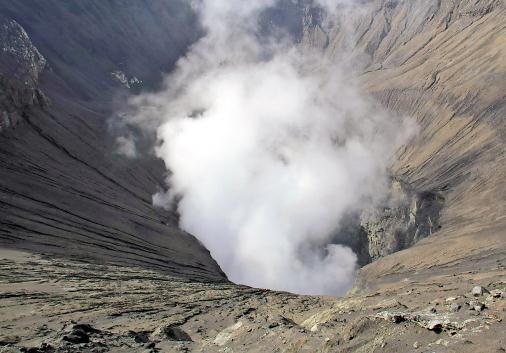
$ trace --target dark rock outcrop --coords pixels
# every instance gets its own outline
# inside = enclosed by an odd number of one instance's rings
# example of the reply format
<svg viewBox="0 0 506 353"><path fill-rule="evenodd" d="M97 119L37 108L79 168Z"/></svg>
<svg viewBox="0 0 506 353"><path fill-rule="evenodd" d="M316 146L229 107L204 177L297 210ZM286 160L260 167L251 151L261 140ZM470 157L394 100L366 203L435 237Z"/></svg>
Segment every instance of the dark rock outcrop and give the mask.
<svg viewBox="0 0 506 353"><path fill-rule="evenodd" d="M46 66L46 61L31 41L25 30L16 21L0 16L0 133L8 129L16 126L22 119L23 112L33 106L44 107L48 105L48 100L38 87L39 77Z"/></svg>
<svg viewBox="0 0 506 353"><path fill-rule="evenodd" d="M15 20L0 16L0 68L2 72L8 71L10 78L19 81L21 84L32 88L37 85L39 77L46 66L46 60L34 45L23 27L18 23Z"/></svg>
<svg viewBox="0 0 506 353"><path fill-rule="evenodd" d="M419 241L431 235L440 229L440 214L444 205L444 197L441 192L432 192L428 191L416 192L407 184L397 179L393 179L388 197L380 205L376 205L351 213L344 217L332 239L334 243L350 247L358 257L358 266L364 266L375 260L389 255L393 253L413 246Z"/></svg>
<svg viewBox="0 0 506 353"><path fill-rule="evenodd" d="M412 246L422 239L435 233L440 227L439 221L440 213L444 203L444 197L439 193L426 191L422 192L415 192L405 183L395 180L392 184L392 191L389 198L384 206L361 211L360 220L361 229L367 234L367 239L369 254L372 261Z"/></svg>

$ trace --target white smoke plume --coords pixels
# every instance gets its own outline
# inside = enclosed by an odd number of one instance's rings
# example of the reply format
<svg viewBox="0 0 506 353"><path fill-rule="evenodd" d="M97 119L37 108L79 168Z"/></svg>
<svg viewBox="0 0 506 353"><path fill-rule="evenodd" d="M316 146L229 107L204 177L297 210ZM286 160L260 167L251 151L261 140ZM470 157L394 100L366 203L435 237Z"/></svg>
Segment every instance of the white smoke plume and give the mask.
<svg viewBox="0 0 506 353"><path fill-rule="evenodd" d="M351 286L356 269L356 257L349 248L329 243L329 238L344 214L382 197L388 182L386 171L390 156L409 136L411 128L381 111L359 92L349 75L345 75L336 64L323 59L321 55L298 48L288 40L267 40L258 36L258 20L261 12L274 4L275 0L247 2L238 0L203 0L195 5L207 34L179 61L176 71L167 78L166 88L162 92L142 95L132 99L136 113L129 118L142 126L156 129L159 142L155 153L164 161L170 174L167 178L168 191L153 195L155 205L170 208L177 204L181 228L199 237L232 281L254 286L311 294L342 294Z"/></svg>
<svg viewBox="0 0 506 353"><path fill-rule="evenodd" d="M129 134L125 136L118 136L116 139L116 153L117 153L129 158L134 158L138 157L137 149L135 143L135 137L131 134Z"/></svg>

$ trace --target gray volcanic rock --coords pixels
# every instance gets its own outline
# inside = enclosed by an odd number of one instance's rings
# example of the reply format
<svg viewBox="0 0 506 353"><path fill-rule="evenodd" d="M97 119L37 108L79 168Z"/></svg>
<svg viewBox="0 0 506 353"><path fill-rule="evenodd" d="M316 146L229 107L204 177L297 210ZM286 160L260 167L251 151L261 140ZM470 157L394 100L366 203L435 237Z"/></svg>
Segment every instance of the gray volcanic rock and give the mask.
<svg viewBox="0 0 506 353"><path fill-rule="evenodd" d="M41 90L37 88L39 77L46 65L46 61L31 41L27 33L16 21L0 16L0 132L14 127L21 121L21 117L24 110L34 105L41 107L48 105L48 100Z"/></svg>
<svg viewBox="0 0 506 353"><path fill-rule="evenodd" d="M435 233L440 227L439 223L440 213L444 203L444 197L437 193L425 192L416 193L406 184L394 179L392 186L392 191L389 198L383 207L368 209L361 212L360 219L361 225L367 235L369 255L374 260L413 246L420 240Z"/></svg>
<svg viewBox="0 0 506 353"><path fill-rule="evenodd" d="M22 84L33 87L38 83L39 76L46 66L46 60L33 44L23 27L18 24L15 20L0 16L0 68L4 71L9 69L10 78L22 81Z"/></svg>
<svg viewBox="0 0 506 353"><path fill-rule="evenodd" d="M418 192L414 191L408 184L393 178L390 192L386 199L379 205L372 206L346 216L339 226L332 239L335 243L349 246L357 254L359 266L364 266L373 261L414 245L419 241L431 235L440 229L439 219L441 211L444 206L444 198L441 193L428 191Z"/></svg>

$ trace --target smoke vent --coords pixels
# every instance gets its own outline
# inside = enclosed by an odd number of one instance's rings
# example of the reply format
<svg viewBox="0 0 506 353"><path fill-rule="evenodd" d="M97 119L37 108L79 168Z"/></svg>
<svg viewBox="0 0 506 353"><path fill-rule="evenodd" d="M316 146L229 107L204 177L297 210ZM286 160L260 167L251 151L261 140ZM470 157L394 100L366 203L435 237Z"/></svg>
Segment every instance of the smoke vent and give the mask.
<svg viewBox="0 0 506 353"><path fill-rule="evenodd" d="M381 206L368 208L348 215L341 223L333 238L336 243L348 246L357 254L359 266L363 266L377 259L412 246L422 239L438 231L440 227L440 213L444 203L444 198L441 193L434 191L415 192L407 183L394 179L392 183L391 193Z"/></svg>

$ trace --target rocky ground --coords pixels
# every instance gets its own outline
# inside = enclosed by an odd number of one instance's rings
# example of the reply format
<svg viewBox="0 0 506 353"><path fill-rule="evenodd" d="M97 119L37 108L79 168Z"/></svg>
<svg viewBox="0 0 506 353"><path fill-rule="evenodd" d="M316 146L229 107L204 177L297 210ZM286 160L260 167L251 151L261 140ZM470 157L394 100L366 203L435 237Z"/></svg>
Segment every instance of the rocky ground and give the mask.
<svg viewBox="0 0 506 353"><path fill-rule="evenodd" d="M0 252L0 352L274 352L505 352L506 340L503 334L506 328L506 265L499 261L485 275L472 271L422 278L406 278L398 282L397 287L384 288L380 291L341 298L303 296L239 286L231 283L193 282L137 267L102 265L13 251Z"/></svg>

